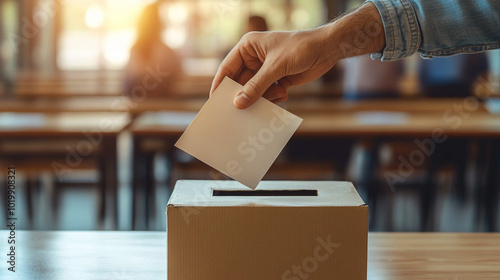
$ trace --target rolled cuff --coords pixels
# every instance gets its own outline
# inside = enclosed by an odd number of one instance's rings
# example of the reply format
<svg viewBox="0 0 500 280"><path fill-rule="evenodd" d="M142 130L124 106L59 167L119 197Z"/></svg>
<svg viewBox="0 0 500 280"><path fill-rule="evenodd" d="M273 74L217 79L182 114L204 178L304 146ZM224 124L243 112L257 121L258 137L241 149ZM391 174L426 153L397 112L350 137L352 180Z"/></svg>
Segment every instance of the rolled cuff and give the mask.
<svg viewBox="0 0 500 280"><path fill-rule="evenodd" d="M375 53L371 54L372 59L379 59L383 61L392 61L404 58L410 56L419 50L421 42L421 35L416 14L412 5L409 0L368 0L364 3L370 2L375 5L379 12L383 23L386 43L384 50L379 53Z"/></svg>

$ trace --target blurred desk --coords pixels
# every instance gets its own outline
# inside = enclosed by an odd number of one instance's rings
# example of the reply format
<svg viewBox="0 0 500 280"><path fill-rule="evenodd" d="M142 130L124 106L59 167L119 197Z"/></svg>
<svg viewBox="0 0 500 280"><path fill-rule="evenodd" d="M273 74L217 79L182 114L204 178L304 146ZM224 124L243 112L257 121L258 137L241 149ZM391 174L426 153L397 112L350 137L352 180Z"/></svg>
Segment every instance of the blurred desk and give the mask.
<svg viewBox="0 0 500 280"><path fill-rule="evenodd" d="M439 112L408 112L386 111L381 110L371 111L347 111L339 112L335 110L331 112L303 112L298 115L305 120L294 135L301 136L354 136L358 137L419 136L431 136L436 129L444 131L446 135L459 136L500 137L500 116L491 114L485 111ZM137 135L180 136L187 127L197 112L189 112L159 111L145 113L139 116L132 126L132 132Z"/></svg>
<svg viewBox="0 0 500 280"><path fill-rule="evenodd" d="M122 95L122 87L121 83L107 81L107 82L94 81L84 82L70 82L66 81L61 83L51 84L47 84L39 82L34 82L31 84L20 84L22 83L15 84L13 91L13 95L20 98L37 98L41 97L50 98L85 97L116 96Z"/></svg>
<svg viewBox="0 0 500 280"><path fill-rule="evenodd" d="M71 278L86 279L166 279L166 232L126 232L93 231L85 232L61 231L16 231L16 243L18 260L15 273L8 271L5 261L0 272L0 279L67 279ZM500 279L500 234L418 233L369 233L367 280L460 279ZM7 254L7 243L3 242L0 248L1 254ZM2 230L0 234L8 237L8 231Z"/></svg>
<svg viewBox="0 0 500 280"><path fill-rule="evenodd" d="M142 101L136 102L129 106L129 110L132 115L138 115L142 113L149 112L172 111L189 111L196 112L200 110L207 100L209 96L205 96L201 97L185 97L153 98L149 98Z"/></svg>
<svg viewBox="0 0 500 280"><path fill-rule="evenodd" d="M417 138L436 138L435 142L442 142L450 138L461 138L481 140L486 139L483 147L496 145L500 138L500 117L482 110L480 106L473 110L457 110L451 105L449 109L425 112L421 111L384 111L385 105L380 108L371 106L369 111L359 110L308 111L304 111L298 114L304 121L293 136L296 139L314 139L319 138L335 140L341 138L354 141L359 140L371 143L369 150L371 162L366 164L371 167L366 173L364 181L370 181L375 175L378 149L377 144L393 139L402 140L402 139L413 140ZM165 152L172 164L168 165L171 172L175 159L172 155L173 145L182 134L197 112L164 112L160 111L143 113L131 125L133 144L134 167L133 172L134 184L134 191L151 187L153 180L144 174L144 165L147 171L153 168L151 163L154 153L160 151ZM453 102L451 104L463 104ZM491 164L490 169L495 167Z"/></svg>
<svg viewBox="0 0 500 280"><path fill-rule="evenodd" d="M339 99L326 99L309 97L311 98L295 99L291 98L282 106L286 109L294 113L299 114L306 112L328 112L333 113L337 112L362 111L415 112L444 112L448 110L453 110L461 105L462 109L467 104L466 99L460 98L410 98L378 99L350 101ZM478 102L477 107L474 111L486 111L485 106Z"/></svg>
<svg viewBox="0 0 500 280"><path fill-rule="evenodd" d="M125 112L129 111L131 105L126 97L101 97L91 98L75 97L73 98L49 99L39 98L41 99L12 99L0 100L0 112L33 113L49 113L72 112L92 112L96 113L103 112Z"/></svg>
<svg viewBox="0 0 500 280"><path fill-rule="evenodd" d="M18 74L14 82L13 95L18 98L28 99L41 98L51 98L53 99L73 97L91 97L114 96L124 96L124 71L65 71L64 72L46 73L30 72ZM176 91L164 96L167 97L200 96L207 97L210 89L212 77L186 76L178 83Z"/></svg>
<svg viewBox="0 0 500 280"><path fill-rule="evenodd" d="M43 81L48 82L75 81L96 81L121 80L125 72L121 70L65 70L63 71L22 71L18 73L15 78L16 82Z"/></svg>
<svg viewBox="0 0 500 280"><path fill-rule="evenodd" d="M155 204L149 202L153 199L154 179L153 173L154 167L153 163L155 154L159 152L165 152L169 160L168 171L169 180L172 175L173 167L175 163L173 153L173 145L198 113L197 112L181 111L159 111L155 112L143 113L132 122L130 129L132 135L133 147L133 155L132 186L133 184L132 228L136 230L136 226L137 215L145 224L145 228L148 228L150 213L155 213L151 206ZM144 215L138 215L136 211L145 210ZM137 205L146 206L144 208ZM141 196L144 200L140 200ZM142 191L143 195L140 195Z"/></svg>
<svg viewBox="0 0 500 280"><path fill-rule="evenodd" d="M347 101L339 99L310 98L303 98L291 99L280 105L287 110L299 115L310 112L315 113L336 113L366 111L403 112L443 113L449 110L454 110L458 105L463 107L464 99L458 98L428 99L430 98L406 99L371 100L353 101ZM151 98L140 102L136 102L136 106L130 108L131 113L136 114L144 112L153 111L175 110L180 111L198 111L208 99L207 95L198 97L186 95L182 96L169 98ZM484 105L479 103L473 112L485 112L487 111Z"/></svg>
<svg viewBox="0 0 500 280"><path fill-rule="evenodd" d="M333 136L370 137L399 137L403 136L416 137L431 137L434 133L439 132L447 136L462 137L492 137L496 138L500 137L500 117L489 113L480 111L470 112L465 111L461 112L401 112L371 111L364 111L366 112L314 113L310 112L298 115L305 119L297 131L296 135L319 136Z"/></svg>
<svg viewBox="0 0 500 280"><path fill-rule="evenodd" d="M126 96L122 81L98 81L66 81L56 82L40 81L20 82L16 83L13 89L13 95L17 98L29 99L42 98L48 98L55 99L62 98L87 97L120 96ZM194 97L202 97L207 98L210 88L210 84L182 81L178 86L174 92L167 93L159 98ZM136 102L142 102L141 99Z"/></svg>
<svg viewBox="0 0 500 280"><path fill-rule="evenodd" d="M117 204L116 200L117 182L117 135L130 123L129 113L9 113L0 113L0 147L1 161L5 164L19 163L18 172L23 172L22 163L29 165L31 161L46 159L46 169L52 172L57 177L78 168L81 163L88 159L95 159L95 168L99 170L99 184L102 196L101 207L99 214L101 222L104 221L106 209L105 198L109 195L111 199L111 215L115 224L117 220Z"/></svg>
<svg viewBox="0 0 500 280"><path fill-rule="evenodd" d="M96 97L92 98L84 97L60 98L54 99L48 98L26 99L21 98L0 100L0 112L35 113L83 112L129 112L134 116L144 112L153 111L162 111L166 110L181 111L198 111L206 101L206 98L181 98L172 97L166 98L149 98L142 101L134 101L127 97L123 96L115 96L113 97Z"/></svg>
<svg viewBox="0 0 500 280"><path fill-rule="evenodd" d="M123 71L64 71L60 72L22 72L17 75L13 83L13 95L19 98L38 98L43 97L47 98L82 97L117 96L122 94L123 76Z"/></svg>
<svg viewBox="0 0 500 280"><path fill-rule="evenodd" d="M0 111L19 112L81 112L128 111L133 115L138 115L145 112L170 111L199 111L208 99L207 95L200 96L187 94L163 97L149 98L142 100L134 100L125 96L102 96L90 98L86 97L24 99L24 98L0 100ZM455 98L445 99L427 99L429 98L410 100L409 99L360 101L353 102L335 99L307 98L305 99L290 100L283 104L284 108L300 116L310 114L338 114L358 112L418 113L429 114L443 114L448 111L452 111L459 106L463 107L464 99ZM485 104L479 103L471 113L486 112L493 109L498 102L491 101ZM470 112L463 109L464 114Z"/></svg>

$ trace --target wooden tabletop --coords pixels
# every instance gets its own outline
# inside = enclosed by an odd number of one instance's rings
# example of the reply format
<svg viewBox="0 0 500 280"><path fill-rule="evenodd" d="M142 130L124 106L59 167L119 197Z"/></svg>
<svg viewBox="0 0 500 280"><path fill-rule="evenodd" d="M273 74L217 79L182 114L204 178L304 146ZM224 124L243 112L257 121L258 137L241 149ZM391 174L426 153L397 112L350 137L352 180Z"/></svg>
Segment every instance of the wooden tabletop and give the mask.
<svg viewBox="0 0 500 280"><path fill-rule="evenodd" d="M99 132L103 134L116 134L122 131L130 122L130 116L126 113L121 112L79 113L16 113L4 112L0 114L0 136L40 136L45 135L49 136L62 135L83 135L84 132Z"/></svg>
<svg viewBox="0 0 500 280"><path fill-rule="evenodd" d="M303 112L298 115L304 120L294 135L301 136L368 136L372 137L399 136L431 136L435 133L445 134L449 136L481 137L500 137L500 116L481 111L446 112L419 112L385 111L343 111L339 112ZM136 119L130 128L135 135L168 135L173 136L182 134L197 112L149 112L143 114Z"/></svg>
<svg viewBox="0 0 500 280"><path fill-rule="evenodd" d="M500 279L500 234L491 234L475 233L467 234L445 233L370 233L369 238L368 261L368 279L380 279L389 280L403 279L407 280L418 279L447 279L451 280L474 279Z"/></svg>
<svg viewBox="0 0 500 280"><path fill-rule="evenodd" d="M0 100L0 112L32 113L49 113L72 112L127 112L132 105L126 97L107 97L91 98L73 97L75 98L59 99L10 99Z"/></svg>
<svg viewBox="0 0 500 280"><path fill-rule="evenodd" d="M298 114L308 112L323 112L356 111L385 111L408 112L444 112L459 106L465 107L465 98L399 98L362 100L350 101L339 99L311 98L301 98L295 99L291 98L282 106L289 111ZM486 111L485 107L479 100L477 106L473 111Z"/></svg>
<svg viewBox="0 0 500 280"><path fill-rule="evenodd" d="M15 274L7 270L7 263L3 260L0 265L0 279L117 279L166 279L166 232L97 232L93 231L83 232L61 231L52 232L16 231L17 261ZM368 280L386 280L447 279L452 280L471 279L500 279L500 234L411 233L370 233L368 253ZM0 251L4 257L7 253L7 242L0 242ZM8 236L8 231L0 231L0 236Z"/></svg>
<svg viewBox="0 0 500 280"><path fill-rule="evenodd" d="M401 136L430 137L436 133L440 135L464 137L500 137L500 116L491 114L487 112L452 112L399 112L377 111L366 111L362 112L324 113L305 113L300 115L304 120L296 133L297 135L334 136L350 136L397 137Z"/></svg>
<svg viewBox="0 0 500 280"><path fill-rule="evenodd" d="M129 112L135 115L149 111L161 111L165 110L186 111L198 111L206 101L206 98L177 97L161 98L150 98L143 100L135 100L125 96L102 96L98 97L82 97L60 98L53 99L49 98L23 99L24 98L4 99L0 99L0 112L10 112L27 113L31 112L38 113L80 112Z"/></svg>
<svg viewBox="0 0 500 280"><path fill-rule="evenodd" d="M130 127L133 134L140 135L155 135L180 136L186 129L197 114L195 111L161 111L157 112L153 112L143 113L133 121Z"/></svg>
<svg viewBox="0 0 500 280"><path fill-rule="evenodd" d="M280 104L283 108L295 114L299 114L311 112L318 113L326 113L362 111L378 111L401 112L445 112L458 106L464 102L464 98L449 98L437 99L427 98L372 100L346 101L341 99L329 98L322 98L309 96L309 97L290 98L286 103ZM207 95L198 98L170 99L165 98L161 99L150 99L139 102L135 106L130 108L131 112L135 114L150 111L177 110L187 110L198 111L208 99ZM478 103L478 107L474 111L481 112L485 112L486 108L482 103Z"/></svg>
<svg viewBox="0 0 500 280"><path fill-rule="evenodd" d="M109 112L116 111L123 112L127 111L135 115L146 112L152 112L169 110L176 111L199 111L207 100L208 96L185 95L167 97L149 98L142 100L135 100L125 96L78 97L53 99L49 98L23 99L16 98L0 100L0 112ZM316 113L362 112L371 111L425 113L443 113L448 110L452 110L458 105L463 104L464 99L456 98L431 99L427 98L409 99L403 99L348 101L337 99L307 98L300 98L287 101L281 106L298 115L306 114L311 112ZM480 104L473 112L485 112L489 110L496 113L500 112L500 99L492 99Z"/></svg>

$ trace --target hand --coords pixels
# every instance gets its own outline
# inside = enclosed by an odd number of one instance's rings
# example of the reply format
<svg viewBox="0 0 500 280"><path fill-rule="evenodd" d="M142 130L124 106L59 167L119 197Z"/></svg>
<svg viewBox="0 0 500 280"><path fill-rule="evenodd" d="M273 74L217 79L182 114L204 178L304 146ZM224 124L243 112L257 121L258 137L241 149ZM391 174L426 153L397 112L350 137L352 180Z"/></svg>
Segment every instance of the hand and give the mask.
<svg viewBox="0 0 500 280"><path fill-rule="evenodd" d="M247 108L262 96L275 103L287 100L288 96L286 91L292 86L296 86L310 82L318 78L329 70L335 64L336 60L325 48L325 31L321 28L313 30L294 32L255 32L247 33L231 51L221 64L213 81L210 94L213 93L225 76L227 76L244 85L242 92L238 93L234 101L236 107L242 109Z"/></svg>
<svg viewBox="0 0 500 280"><path fill-rule="evenodd" d="M287 100L288 96L286 91L291 87L311 82L325 73L339 60L343 58L382 51L385 46L385 37L381 18L376 7L373 3L367 3L352 13L345 16L334 22L315 29L295 32L252 32L245 35L231 51L221 64L214 78L211 89L210 94L214 92L225 76L229 77L244 85L243 91L237 94L234 100L235 107L242 109L247 108L262 96L275 103Z"/></svg>

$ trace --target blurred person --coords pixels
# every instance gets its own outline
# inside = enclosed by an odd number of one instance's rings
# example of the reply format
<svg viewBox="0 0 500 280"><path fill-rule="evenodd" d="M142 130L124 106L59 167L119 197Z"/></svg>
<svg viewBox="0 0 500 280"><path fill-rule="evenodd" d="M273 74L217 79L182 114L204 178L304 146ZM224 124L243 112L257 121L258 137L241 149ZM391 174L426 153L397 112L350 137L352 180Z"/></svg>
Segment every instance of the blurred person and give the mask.
<svg viewBox="0 0 500 280"><path fill-rule="evenodd" d="M384 62L373 60L368 56L358 56L342 61L344 67L343 82L343 94L344 99L352 101L360 100L375 99L397 98L401 96L400 89L400 84L404 76L405 67L402 60L388 62ZM351 175L351 179L361 184L366 184L367 178L365 178L369 172L371 162L369 145L363 141L358 141L353 147L354 149L351 155L349 171Z"/></svg>
<svg viewBox="0 0 500 280"><path fill-rule="evenodd" d="M422 92L429 97L465 97L473 95L473 87L475 82L480 76L487 77L488 65L487 57L485 53L479 53L477 54L467 54L445 57L435 58L431 60L421 60L419 67L419 81Z"/></svg>
<svg viewBox="0 0 500 280"><path fill-rule="evenodd" d="M176 52L162 42L161 37L163 27L163 23L159 14L159 3L154 3L145 7L139 18L137 32L137 39L132 48L128 65L126 69L125 86L125 94L130 96L134 94L134 88L139 87L147 92L147 96L158 96L172 94L176 89L176 84L182 76L182 68L181 61ZM142 96L141 93L137 93L138 96Z"/></svg>
<svg viewBox="0 0 500 280"><path fill-rule="evenodd" d="M458 97L466 97L474 95L474 85L479 76L487 77L488 65L487 57L485 53L478 53L476 54L465 54L446 57L437 57L431 60L425 59L420 61L419 68L419 78L420 88L423 94L429 97L441 97L445 98ZM452 166L454 170L454 185L459 197L463 202L466 192L465 178L467 162L473 161L469 155L471 147L468 139L448 139L446 145L438 145L434 153L435 166L444 166L447 164ZM430 171L436 174L436 169Z"/></svg>
<svg viewBox="0 0 500 280"><path fill-rule="evenodd" d="M344 98L348 100L352 100L376 98L395 98L400 96L400 91L399 86L401 81L404 76L404 65L403 61L383 62L373 60L368 56L358 56L344 61L343 90Z"/></svg>
<svg viewBox="0 0 500 280"><path fill-rule="evenodd" d="M251 15L253 16L249 16L247 24L245 33L256 31L261 32L268 31L268 25L266 20L264 17L256 15Z"/></svg>
<svg viewBox="0 0 500 280"><path fill-rule="evenodd" d="M242 36L250 32L263 32L268 31L268 27L266 19L262 16L254 15L252 15L248 17ZM222 59L228 55L231 50L231 48L226 48L220 53L221 55L221 59Z"/></svg>

